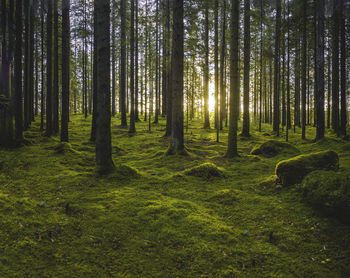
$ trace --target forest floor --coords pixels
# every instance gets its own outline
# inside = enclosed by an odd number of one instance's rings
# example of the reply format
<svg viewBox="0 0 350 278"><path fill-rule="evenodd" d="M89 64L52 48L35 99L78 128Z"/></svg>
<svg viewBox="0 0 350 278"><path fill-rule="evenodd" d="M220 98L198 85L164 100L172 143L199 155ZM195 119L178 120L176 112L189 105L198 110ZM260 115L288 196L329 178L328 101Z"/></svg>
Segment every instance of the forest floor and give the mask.
<svg viewBox="0 0 350 278"><path fill-rule="evenodd" d="M41 135L38 121L25 134L28 144L20 148L0 151L0 277L350 277L350 226L345 225L332 218L326 218L303 202L300 192L293 188L283 188L274 182L274 171L276 163L292 156L287 154L281 154L271 158L249 155L255 145L276 137L272 135L270 126L264 126L264 131L260 135L252 126L252 136L248 138L239 137L239 149L240 157L233 159L224 158L227 142L227 129L221 134L220 143L216 143L215 129L203 130L199 121L192 122L184 136L189 156L165 156L169 140L163 138L165 123L164 118L148 132L148 125L143 122L137 124L137 134L129 135L127 129L119 128L120 119L114 118L112 122L113 156L117 169L111 176L99 177L95 174L95 148L89 141L91 118L85 119L80 115L71 116L70 131L70 145L60 145L59 137L47 138ZM308 127L307 140L301 141L300 130L290 132L290 142L303 153L331 149L337 152L340 158L340 171L350 171L350 153L349 142L328 133L326 139L318 143L313 143L315 128ZM217 177L191 176L184 174L187 169L211 161L224 173Z"/></svg>

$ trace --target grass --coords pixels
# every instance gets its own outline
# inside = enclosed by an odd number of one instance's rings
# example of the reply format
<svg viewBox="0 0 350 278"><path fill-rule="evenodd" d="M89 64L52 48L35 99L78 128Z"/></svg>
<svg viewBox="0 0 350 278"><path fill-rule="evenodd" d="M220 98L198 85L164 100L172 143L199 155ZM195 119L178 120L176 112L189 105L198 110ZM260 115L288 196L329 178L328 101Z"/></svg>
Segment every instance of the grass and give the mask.
<svg viewBox="0 0 350 278"><path fill-rule="evenodd" d="M323 215L303 202L301 194L295 189L283 188L275 183L274 170L279 161L291 158L290 154L282 153L270 158L250 154L253 147L270 139L285 140L271 135L270 126L264 126L261 135L253 125L251 138L239 137L239 157L234 159L224 159L227 141L227 129L221 134L220 143L216 142L216 130L203 130L200 120L191 122L185 138L188 155L167 156L168 139L164 138L165 121L161 119L160 124L152 126L152 132L148 132L148 124L143 122L137 124L137 134L129 135L128 130L119 128L120 119L114 118L112 122L113 158L118 169L112 175L99 178L95 173L94 145L88 142L91 118L85 119L79 115L72 115L70 126L70 144L61 144L58 137L46 138L40 133L38 123L34 123L32 129L26 132L25 136L31 143L20 148L0 151L0 277L350 277L350 227ZM339 153L340 171L350 171L350 153L349 142L337 138L331 133L322 141L313 144L315 129L308 127L307 140L301 141L300 129L290 135L290 143L304 154L331 149ZM220 177L206 178L185 174L194 170L204 171L208 168L220 171Z"/></svg>

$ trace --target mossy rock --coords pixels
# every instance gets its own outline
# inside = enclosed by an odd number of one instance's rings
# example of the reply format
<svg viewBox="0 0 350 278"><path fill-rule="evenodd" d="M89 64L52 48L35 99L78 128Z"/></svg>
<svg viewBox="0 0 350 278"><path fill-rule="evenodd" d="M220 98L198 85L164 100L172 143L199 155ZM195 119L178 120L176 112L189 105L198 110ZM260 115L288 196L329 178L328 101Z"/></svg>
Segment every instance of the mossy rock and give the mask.
<svg viewBox="0 0 350 278"><path fill-rule="evenodd" d="M270 140L256 146L252 149L251 154L256 155L262 155L266 157L273 157L281 153L294 154L299 154L300 152L297 148L288 143L275 140Z"/></svg>
<svg viewBox="0 0 350 278"><path fill-rule="evenodd" d="M223 170L222 170L214 164L212 163L204 163L200 165L186 170L183 173L188 176L193 176L202 178L207 180L211 178L219 177L223 177L224 175Z"/></svg>
<svg viewBox="0 0 350 278"><path fill-rule="evenodd" d="M311 173L306 176L303 181L301 187L303 191L303 196L306 202L328 216L333 216L338 218L344 222L350 223L350 174L331 171L325 171L319 170Z"/></svg>
<svg viewBox="0 0 350 278"><path fill-rule="evenodd" d="M336 171L339 167L339 158L337 154L333 151L324 151L303 155L297 156L290 159L279 162L276 166L276 174L280 182L285 186L290 186L302 182L303 178L308 174L313 171L320 170L332 170Z"/></svg>

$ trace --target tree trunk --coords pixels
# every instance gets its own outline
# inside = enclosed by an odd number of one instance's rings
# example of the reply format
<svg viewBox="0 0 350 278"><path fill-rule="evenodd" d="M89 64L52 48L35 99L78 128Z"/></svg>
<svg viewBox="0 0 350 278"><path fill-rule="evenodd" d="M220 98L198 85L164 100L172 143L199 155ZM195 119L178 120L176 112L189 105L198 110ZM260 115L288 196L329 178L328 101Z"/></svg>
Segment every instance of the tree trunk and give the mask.
<svg viewBox="0 0 350 278"><path fill-rule="evenodd" d="M250 0L245 0L244 3L244 84L243 107L243 123L242 136L249 136L250 123L249 110L249 101L250 73Z"/></svg>
<svg viewBox="0 0 350 278"><path fill-rule="evenodd" d="M131 0L130 11L131 9L130 18L130 93L131 101L130 118L130 122L129 133L134 133L136 132L135 125L135 99L134 101L135 94L134 83L135 79L134 72L134 64L135 60L134 55L134 46L135 42L134 37L134 22L135 18L134 17L134 13L135 5L134 0Z"/></svg>
<svg viewBox="0 0 350 278"><path fill-rule="evenodd" d="M324 43L325 45L324 36L324 21L325 7L324 0L317 0L317 7L316 11L317 15L317 24L318 28L317 32L318 34L317 38L316 61L316 80L317 86L316 105L317 116L316 117L316 140L321 140L324 136L325 125L324 104Z"/></svg>
<svg viewBox="0 0 350 278"><path fill-rule="evenodd" d="M332 34L333 34L332 38L333 42L332 49L332 104L332 127L339 137L340 133L339 124L339 28L340 0L334 0L333 9L333 30Z"/></svg>
<svg viewBox="0 0 350 278"><path fill-rule="evenodd" d="M239 89L239 80L240 76L239 71L239 21L239 0L232 0L231 14L230 35L231 39L230 44L230 110L229 123L228 146L226 156L229 158L233 157L238 156L237 141L238 117L238 107L240 90Z"/></svg>
<svg viewBox="0 0 350 278"><path fill-rule="evenodd" d="M203 68L204 74L204 128L210 128L209 115L209 0L205 0L205 26L204 47L205 51L204 64L204 70Z"/></svg>
<svg viewBox="0 0 350 278"><path fill-rule="evenodd" d="M126 111L126 0L121 0L121 50L120 75L120 101L119 101L121 116L121 126L125 127L127 126Z"/></svg>
<svg viewBox="0 0 350 278"><path fill-rule="evenodd" d="M97 67L97 113L96 146L96 160L99 174L104 174L109 172L115 167L112 160L111 141L111 113L110 108L111 104L110 95L110 32L109 28L110 22L110 5L109 0L100 0L94 2L96 13L96 27Z"/></svg>
<svg viewBox="0 0 350 278"><path fill-rule="evenodd" d="M184 86L183 82L184 82L183 76L184 72L184 28L183 15L184 13L183 0L173 0L173 35L172 39L173 43L172 64L172 100L173 105L172 114L172 130L169 149L167 154L182 154L185 152L184 145L184 129L183 122L184 118L183 111L183 100L184 96L183 92Z"/></svg>
<svg viewBox="0 0 350 278"><path fill-rule="evenodd" d="M307 13L306 15L307 7L307 1L305 0L301 2L303 3L302 10L302 43L301 64L301 69L302 85L301 100L301 104L302 108L301 115L302 135L302 139L306 139L306 92L307 86L306 82L307 70L306 64L307 60L307 39L306 35Z"/></svg>
<svg viewBox="0 0 350 278"><path fill-rule="evenodd" d="M275 35L276 35L275 43L274 66L274 97L273 102L274 100L273 117L273 131L276 132L276 135L279 136L280 116L280 98L279 94L280 70L280 44L281 22L281 0L276 0L276 31Z"/></svg>
<svg viewBox="0 0 350 278"><path fill-rule="evenodd" d="M219 133L219 78L218 57L218 1L220 0L214 0L215 5L214 10L214 60L215 74L214 72L215 78L215 127L217 131L217 141L219 141L219 137L218 139Z"/></svg>
<svg viewBox="0 0 350 278"><path fill-rule="evenodd" d="M15 103L15 139L19 142L23 140L23 117L22 86L22 0L16 0L16 10L15 14L16 30L15 55L14 67L15 87L15 97L14 95Z"/></svg>
<svg viewBox="0 0 350 278"><path fill-rule="evenodd" d="M56 135L59 131L59 81L58 62L59 64L58 57L58 0L54 0L54 35L53 33L54 41L54 65L53 86L53 131Z"/></svg>
<svg viewBox="0 0 350 278"><path fill-rule="evenodd" d="M221 11L222 15L222 31L221 29L222 35L221 51L220 64L220 130L224 129L223 128L223 122L226 112L226 93L224 81L225 81L224 75L225 69L225 62L226 42L226 0L223 0L223 6Z"/></svg>
<svg viewBox="0 0 350 278"><path fill-rule="evenodd" d="M53 122L52 117L53 117L52 108L52 0L48 0L47 3L48 3L47 22L47 87L46 85L47 90L46 111L46 134L49 138L52 135L53 131L53 125L52 127Z"/></svg>
<svg viewBox="0 0 350 278"><path fill-rule="evenodd" d="M341 7L340 10L341 12L340 19L340 71L341 69L340 76L341 97L340 128L340 134L345 136L346 134L347 120L347 110L346 81L346 48L345 29L345 25L344 4L344 0L340 0Z"/></svg>
<svg viewBox="0 0 350 278"><path fill-rule="evenodd" d="M70 47L70 17L69 13L70 9L70 0L63 0L62 3L62 103L61 126L61 142L68 142L69 140L68 128L69 116L69 108L70 76L70 52L71 54Z"/></svg>

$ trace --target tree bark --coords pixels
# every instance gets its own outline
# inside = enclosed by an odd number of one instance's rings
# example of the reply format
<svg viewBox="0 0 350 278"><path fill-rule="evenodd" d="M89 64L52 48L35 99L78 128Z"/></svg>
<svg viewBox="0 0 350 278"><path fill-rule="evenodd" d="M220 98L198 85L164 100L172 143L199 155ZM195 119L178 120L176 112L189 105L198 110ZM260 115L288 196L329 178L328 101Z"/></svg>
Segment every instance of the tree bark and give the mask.
<svg viewBox="0 0 350 278"><path fill-rule="evenodd" d="M110 172L115 167L112 160L111 141L111 113L110 109L111 104L110 95L110 22L110 5L109 0L100 0L94 2L96 13L96 37L97 45L96 43L97 50L97 99L98 97L97 106L97 113L96 146L96 161L99 173L104 174Z"/></svg>
<svg viewBox="0 0 350 278"><path fill-rule="evenodd" d="M61 127L61 142L68 142L69 140L68 128L69 116L69 103L70 81L70 52L71 54L70 47L70 18L69 14L70 8L70 0L63 0L62 3L62 104Z"/></svg>
<svg viewBox="0 0 350 278"><path fill-rule="evenodd" d="M244 84L243 107L243 123L242 136L249 136L250 123L249 110L249 101L250 73L250 0L245 0L244 3Z"/></svg>
<svg viewBox="0 0 350 278"><path fill-rule="evenodd" d="M204 47L205 51L204 62L204 112L204 128L210 128L209 113L209 0L205 0L205 24Z"/></svg>
<svg viewBox="0 0 350 278"><path fill-rule="evenodd" d="M126 109L126 0L121 0L121 50L120 75L120 101L119 101L121 116L121 126L125 127L127 126Z"/></svg>
<svg viewBox="0 0 350 278"><path fill-rule="evenodd" d="M183 122L184 118L183 111L184 83L183 75L184 73L184 28L183 15L184 13L183 0L173 0L173 34L172 39L173 43L172 76L172 100L173 105L172 114L172 130L169 149L167 154L185 154L184 143L184 129Z"/></svg>
<svg viewBox="0 0 350 278"><path fill-rule="evenodd" d="M237 141L238 117L239 89L239 76L240 78L239 69L239 5L240 7L239 0L232 0L231 14L230 35L231 39L230 44L230 107L229 124L228 145L226 157L230 158L238 156Z"/></svg>

